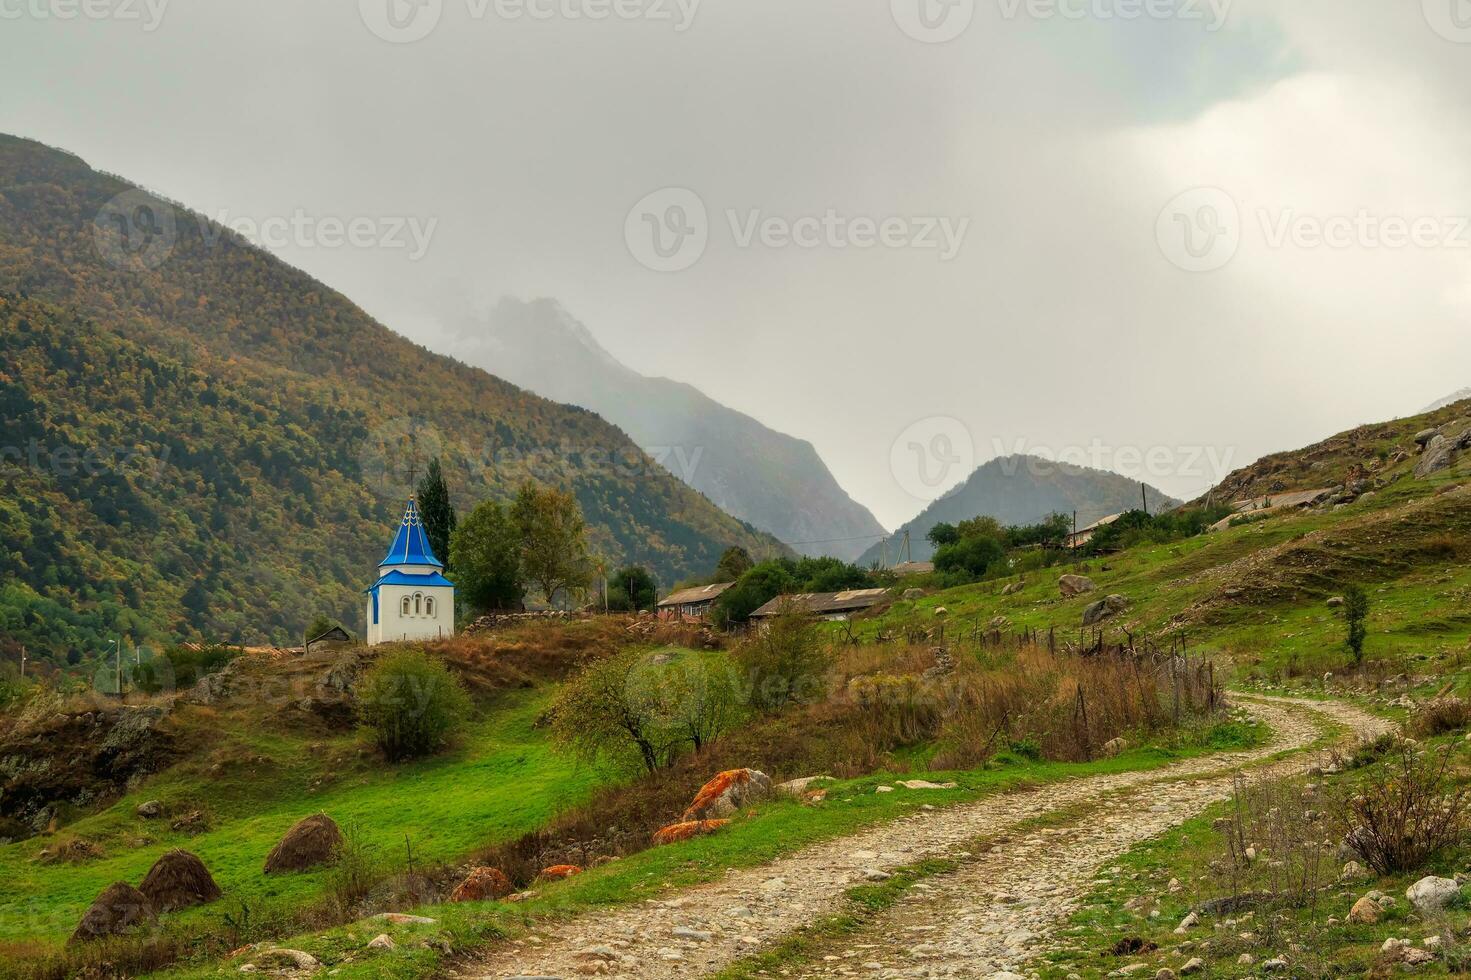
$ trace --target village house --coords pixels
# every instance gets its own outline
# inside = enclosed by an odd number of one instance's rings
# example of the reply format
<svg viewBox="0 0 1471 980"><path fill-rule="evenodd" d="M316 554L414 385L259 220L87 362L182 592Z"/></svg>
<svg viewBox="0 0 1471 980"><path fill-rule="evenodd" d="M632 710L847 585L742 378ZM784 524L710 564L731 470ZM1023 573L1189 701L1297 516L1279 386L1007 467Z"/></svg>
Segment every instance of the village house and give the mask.
<svg viewBox="0 0 1471 980"><path fill-rule="evenodd" d="M829 621L847 621L853 614L875 607L889 595L889 589L878 588L828 593L784 595L777 597L759 608L751 614L752 622L760 623L788 610L816 616Z"/></svg>
<svg viewBox="0 0 1471 980"><path fill-rule="evenodd" d="M658 615L661 620L706 620L716 600L735 583L719 583L681 590L671 594L658 603Z"/></svg>
<svg viewBox="0 0 1471 980"><path fill-rule="evenodd" d="M1123 516L1122 512L1105 517L1068 535L1065 545L1070 549L1076 549L1087 545L1099 530L1119 520Z"/></svg>

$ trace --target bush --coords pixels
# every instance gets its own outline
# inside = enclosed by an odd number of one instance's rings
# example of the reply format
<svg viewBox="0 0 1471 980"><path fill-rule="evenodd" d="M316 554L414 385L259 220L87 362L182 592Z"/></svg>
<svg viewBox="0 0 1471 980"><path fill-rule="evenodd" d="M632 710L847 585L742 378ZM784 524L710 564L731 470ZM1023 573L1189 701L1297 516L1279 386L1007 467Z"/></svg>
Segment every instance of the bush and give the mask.
<svg viewBox="0 0 1471 980"><path fill-rule="evenodd" d="M1346 840L1378 874L1385 875L1415 871L1444 849L1464 843L1471 834L1471 818L1466 809L1471 800L1471 786L1451 787L1449 750L1443 750L1432 757L1420 758L1412 745L1402 744L1371 782L1346 800L1340 811L1346 815L1347 829Z"/></svg>
<svg viewBox="0 0 1471 980"><path fill-rule="evenodd" d="M398 761L420 757L441 749L464 721L470 710L469 700L458 681L441 662L431 659L421 650L402 650L385 656L367 672L360 689L361 719L374 736L376 743L389 760Z"/></svg>
<svg viewBox="0 0 1471 980"><path fill-rule="evenodd" d="M813 619L793 610L784 610L766 623L759 633L740 647L734 657L744 670L751 692L751 704L763 712L777 712L792 703L804 703L818 699L825 691L826 676L832 662Z"/></svg>
<svg viewBox="0 0 1471 980"><path fill-rule="evenodd" d="M1460 732L1471 726L1471 703L1457 696L1447 696L1433 699L1422 707L1410 721L1410 729L1416 737L1427 738L1454 732Z"/></svg>
<svg viewBox="0 0 1471 980"><path fill-rule="evenodd" d="M1362 664L1364 654L1364 643L1367 636L1366 620L1368 613L1369 602L1366 593L1359 586L1350 586L1344 593L1344 614L1347 625L1346 643L1353 657L1354 665Z"/></svg>

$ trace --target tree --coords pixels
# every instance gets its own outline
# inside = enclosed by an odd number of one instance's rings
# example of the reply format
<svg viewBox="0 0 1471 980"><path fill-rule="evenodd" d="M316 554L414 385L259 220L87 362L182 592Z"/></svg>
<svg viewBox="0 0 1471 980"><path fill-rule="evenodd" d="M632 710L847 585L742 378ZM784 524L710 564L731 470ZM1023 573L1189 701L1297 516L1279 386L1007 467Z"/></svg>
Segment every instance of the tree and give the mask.
<svg viewBox="0 0 1471 980"><path fill-rule="evenodd" d="M668 692L659 682L657 667L647 652L631 649L590 662L565 686L551 712L551 730L554 743L564 751L587 762L601 762L618 768L632 758L651 774L672 761L677 747L686 737L670 719Z"/></svg>
<svg viewBox="0 0 1471 980"><path fill-rule="evenodd" d="M440 459L437 457L430 462L427 472L418 485L418 502L420 514L430 546L437 558L451 564L451 540L457 525L456 513L450 501L448 488L443 476Z"/></svg>
<svg viewBox="0 0 1471 980"><path fill-rule="evenodd" d="M319 613L313 619L307 627L304 636L305 640L309 641L318 637L339 625L336 620Z"/></svg>
<svg viewBox="0 0 1471 980"><path fill-rule="evenodd" d="M990 567L1005 559L1005 548L999 540L989 537L979 536L963 538L958 542L944 546L937 550L934 560L936 570L945 573L960 573L972 579L980 579Z"/></svg>
<svg viewBox="0 0 1471 980"><path fill-rule="evenodd" d="M501 504L488 500L478 505L456 529L451 539L449 555L455 571L458 594L476 612L523 609L526 589L521 563L521 534Z"/></svg>
<svg viewBox="0 0 1471 980"><path fill-rule="evenodd" d="M942 522L934 525L926 535L927 540L937 548L956 543L960 540L960 533L954 524Z"/></svg>
<svg viewBox="0 0 1471 980"><path fill-rule="evenodd" d="M654 580L650 572L642 566L629 566L615 572L609 587L608 604L610 610L632 612L653 609L657 603L656 588Z"/></svg>
<svg viewBox="0 0 1471 980"><path fill-rule="evenodd" d="M1364 645L1367 635L1366 621L1369 610L1368 596L1360 586L1352 585L1344 591L1344 614L1347 627L1346 643L1352 654L1355 666L1361 665L1364 657Z"/></svg>
<svg viewBox="0 0 1471 980"><path fill-rule="evenodd" d="M762 711L777 712L789 704L814 700L823 693L830 658L812 618L793 609L783 609L766 624L763 629L736 652L735 659L746 670L753 705Z"/></svg>
<svg viewBox="0 0 1471 980"><path fill-rule="evenodd" d="M714 622L723 627L748 621L751 613L779 595L796 591L796 580L793 573L795 563L773 560L755 565L717 599L712 613Z"/></svg>
<svg viewBox="0 0 1471 980"><path fill-rule="evenodd" d="M400 761L425 756L442 748L466 719L470 709L470 702L459 682L440 661L432 659L421 650L410 649L388 654L368 671L359 689L361 719L389 761Z"/></svg>
<svg viewBox="0 0 1471 980"><path fill-rule="evenodd" d="M735 582L755 565L749 553L744 547L734 546L727 549L722 555L717 565L714 578L716 583Z"/></svg>
<svg viewBox="0 0 1471 980"><path fill-rule="evenodd" d="M520 535L521 549L521 566L527 580L535 585L548 603L553 603L558 594L571 594L585 589L591 578L591 565L587 549L585 520L575 497L570 493L528 481L521 489L510 513Z"/></svg>

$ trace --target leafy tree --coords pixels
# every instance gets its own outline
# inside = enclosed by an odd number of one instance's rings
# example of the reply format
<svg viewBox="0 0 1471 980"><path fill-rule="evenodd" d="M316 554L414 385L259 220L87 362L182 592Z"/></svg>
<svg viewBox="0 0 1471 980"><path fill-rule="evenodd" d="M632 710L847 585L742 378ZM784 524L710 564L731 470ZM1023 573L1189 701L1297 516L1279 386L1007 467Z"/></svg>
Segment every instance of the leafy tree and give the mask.
<svg viewBox="0 0 1471 980"><path fill-rule="evenodd" d="M982 577L995 565L1005 560L1006 549L1000 541L993 537L976 536L963 538L958 542L942 547L936 552L934 560L936 570L943 573L961 573L974 580Z"/></svg>
<svg viewBox="0 0 1471 980"><path fill-rule="evenodd" d="M648 653L631 648L603 659L590 662L564 687L550 714L553 743L564 751L587 762L600 762L616 768L624 766L631 759L651 773L672 762L678 747L685 737L670 720L669 693Z"/></svg>
<svg viewBox="0 0 1471 980"><path fill-rule="evenodd" d="M426 473L418 485L418 504L420 514L431 549L441 561L451 562L451 540L457 525L457 516L450 500L448 488L444 479L440 460L437 456L430 462Z"/></svg>
<svg viewBox="0 0 1471 980"><path fill-rule="evenodd" d="M779 595L797 591L793 562L774 560L755 565L717 599L712 612L713 621L721 627L748 621L751 613Z"/></svg>
<svg viewBox="0 0 1471 980"><path fill-rule="evenodd" d="M610 610L630 612L653 609L657 605L656 586L652 574L643 566L629 566L615 572L609 585L608 604Z"/></svg>
<svg viewBox="0 0 1471 980"><path fill-rule="evenodd" d="M488 500L478 505L456 529L452 537L449 552L455 572L458 595L476 612L523 609L526 588L521 565L521 534L501 504Z"/></svg>
<svg viewBox="0 0 1471 980"><path fill-rule="evenodd" d="M317 614L307 627L304 634L307 641L314 639L329 631L339 625L337 621L328 616L321 614Z"/></svg>
<svg viewBox="0 0 1471 980"><path fill-rule="evenodd" d="M586 540L586 524L580 507L572 493L549 487L544 487L528 481L522 487L512 507L512 517L520 535L522 568L527 580L534 584L549 604L560 594L570 594L584 590L591 579L592 570Z"/></svg>
<svg viewBox="0 0 1471 980"><path fill-rule="evenodd" d="M787 608L773 617L735 653L735 660L746 670L753 706L765 712L777 712L790 704L815 700L823 694L831 659L812 617Z"/></svg>
<svg viewBox="0 0 1471 980"><path fill-rule="evenodd" d="M935 524L926 535L927 540L937 548L956 543L960 540L960 534L956 526L945 522Z"/></svg>
<svg viewBox="0 0 1471 980"><path fill-rule="evenodd" d="M1369 610L1369 599L1364 590L1356 585L1351 585L1344 591L1344 615L1347 627L1346 643L1352 655L1354 664L1359 666L1364 660L1364 645L1367 635L1366 621Z"/></svg>
<svg viewBox="0 0 1471 980"><path fill-rule="evenodd" d="M714 579L716 583L735 582L755 565L749 553L745 548L738 546L732 546L723 553L717 565Z"/></svg>
<svg viewBox="0 0 1471 980"><path fill-rule="evenodd" d="M470 702L459 682L440 661L432 659L421 650L409 649L387 654L367 672L359 689L361 721L374 737L376 743L390 761L401 761L425 756L442 748L469 715Z"/></svg>
<svg viewBox="0 0 1471 980"><path fill-rule="evenodd" d="M986 537L998 540L1004 541L1006 537L1006 530L995 517L980 515L960 522L956 527L960 540L977 537Z"/></svg>

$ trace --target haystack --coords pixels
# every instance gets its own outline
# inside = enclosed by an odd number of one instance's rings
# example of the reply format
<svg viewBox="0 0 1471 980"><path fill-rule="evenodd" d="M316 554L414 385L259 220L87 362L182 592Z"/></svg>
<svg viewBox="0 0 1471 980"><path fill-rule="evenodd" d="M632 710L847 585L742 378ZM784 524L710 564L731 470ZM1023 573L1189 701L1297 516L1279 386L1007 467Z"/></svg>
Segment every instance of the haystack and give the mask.
<svg viewBox="0 0 1471 980"><path fill-rule="evenodd" d="M498 900L510 895L515 889L505 874L498 869L487 867L475 868L456 888L449 899L453 903L472 901Z"/></svg>
<svg viewBox="0 0 1471 980"><path fill-rule="evenodd" d="M324 814L320 813L301 820L289 830L267 857L264 868L266 874L291 871L300 871L335 862L339 850L343 842L341 831L332 819Z"/></svg>
<svg viewBox="0 0 1471 980"><path fill-rule="evenodd" d="M156 922L156 915L147 898L137 889L123 882L117 882L107 887L87 910L71 938L70 942L86 942L124 934L133 930Z"/></svg>
<svg viewBox="0 0 1471 980"><path fill-rule="evenodd" d="M219 898L223 894L203 862L196 855L181 849L176 849L165 854L153 865L139 888L155 909L161 912L173 911L209 903Z"/></svg>

